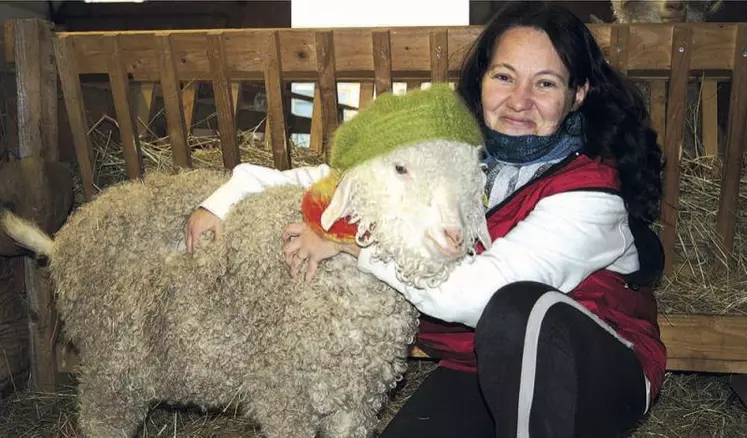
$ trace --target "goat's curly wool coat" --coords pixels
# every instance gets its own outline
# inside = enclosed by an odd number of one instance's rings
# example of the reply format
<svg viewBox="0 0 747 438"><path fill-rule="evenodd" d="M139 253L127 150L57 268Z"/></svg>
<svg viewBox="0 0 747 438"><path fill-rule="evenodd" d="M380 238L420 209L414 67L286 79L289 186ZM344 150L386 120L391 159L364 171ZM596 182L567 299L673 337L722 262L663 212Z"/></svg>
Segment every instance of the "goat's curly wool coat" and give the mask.
<svg viewBox="0 0 747 438"><path fill-rule="evenodd" d="M175 402L191 401L206 406L223 406L235 401L244 404L249 415L258 420L267 437L313 436L319 426L331 436L365 436L375 425L377 412L389 388L394 386L406 367L407 348L417 329L417 312L398 293L372 277L357 271L355 258L343 254L322 266L310 286L281 273L284 266L280 236L285 225L302 220L299 211L302 188L290 185L273 188L239 202L224 223L224 238L201 246L193 257L175 250L183 237L183 222L194 207L194 199L203 199L226 180L218 172L190 171L175 177L150 173L142 183L132 182L108 189L94 202L83 206L57 234L50 268L58 291L58 310L66 322L65 331L81 352L80 425L88 437L110 437L133 431L144 417L148 404L159 399Z"/></svg>

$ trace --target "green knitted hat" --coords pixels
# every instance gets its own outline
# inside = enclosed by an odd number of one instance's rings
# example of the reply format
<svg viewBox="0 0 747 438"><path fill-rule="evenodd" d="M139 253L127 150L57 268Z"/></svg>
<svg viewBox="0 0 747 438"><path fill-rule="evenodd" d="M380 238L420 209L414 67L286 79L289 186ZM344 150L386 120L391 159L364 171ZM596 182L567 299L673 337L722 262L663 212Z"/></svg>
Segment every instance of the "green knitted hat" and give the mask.
<svg viewBox="0 0 747 438"><path fill-rule="evenodd" d="M425 90L416 89L403 95L395 95L391 93L382 94L352 118L339 126L335 133L329 160L330 166L343 171L358 164L401 147L429 140L446 140L457 141L477 146L483 143L482 133L477 121L458 95L446 83L438 83Z"/></svg>

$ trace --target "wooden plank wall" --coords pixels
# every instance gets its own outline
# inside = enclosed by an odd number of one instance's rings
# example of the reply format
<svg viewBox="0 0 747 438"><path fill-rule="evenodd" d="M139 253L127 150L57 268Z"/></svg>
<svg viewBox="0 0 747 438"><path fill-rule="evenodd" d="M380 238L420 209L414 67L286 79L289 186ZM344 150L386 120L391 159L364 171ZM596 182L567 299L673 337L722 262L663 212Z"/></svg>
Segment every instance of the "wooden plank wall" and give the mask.
<svg viewBox="0 0 747 438"><path fill-rule="evenodd" d="M481 30L479 26L449 27L322 29L243 29L123 32L74 32L53 34L52 41L86 198L95 195L90 142L80 86L80 74L108 74L121 133L128 177L137 179L143 172L138 139L142 126L143 103L153 99L153 83L158 84L163 95L174 164L181 167L192 167L186 139L191 112L189 85L197 81L210 81L214 88L225 168L231 168L239 162L235 116L240 81L264 82L268 94L267 129L275 166L282 170L291 167L286 127L285 84L291 81L308 81L317 83L311 129L311 150L322 155L340 120L336 84L342 81L361 82L361 108L379 94L391 91L395 80L411 84L457 80L462 58ZM704 24L588 25L610 62L635 79L645 79L651 82L651 112L653 124L660 136L667 162L660 232L668 256L674 252L679 194L679 163L683 137L688 80L705 77L704 91L712 93L717 80L732 81L731 103L726 156L717 225L728 251L733 245L739 179L742 166L747 118L747 23ZM686 315L682 319L659 316L672 356L671 369L747 371L747 338L737 330L723 330L722 317ZM674 335L696 323L703 330L695 338ZM139 102L131 102L127 89L137 83L140 87ZM718 353L719 341L737 345L736 350ZM741 327L745 320L737 319L738 323L725 323L729 327ZM671 257L667 257L666 274L672 273ZM703 353L713 360L701 360Z"/></svg>

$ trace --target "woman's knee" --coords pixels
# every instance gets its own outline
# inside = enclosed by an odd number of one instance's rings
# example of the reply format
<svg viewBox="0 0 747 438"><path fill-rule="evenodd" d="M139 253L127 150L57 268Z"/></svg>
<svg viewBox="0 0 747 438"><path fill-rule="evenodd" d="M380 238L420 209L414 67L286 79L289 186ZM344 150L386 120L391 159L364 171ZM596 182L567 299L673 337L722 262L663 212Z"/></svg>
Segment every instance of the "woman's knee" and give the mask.
<svg viewBox="0 0 747 438"><path fill-rule="evenodd" d="M482 345L486 343L493 345L497 342L505 344L523 337L530 312L539 298L546 293L556 290L546 284L528 281L521 281L509 284L499 289L491 298L485 308L475 328L475 347L479 351Z"/></svg>

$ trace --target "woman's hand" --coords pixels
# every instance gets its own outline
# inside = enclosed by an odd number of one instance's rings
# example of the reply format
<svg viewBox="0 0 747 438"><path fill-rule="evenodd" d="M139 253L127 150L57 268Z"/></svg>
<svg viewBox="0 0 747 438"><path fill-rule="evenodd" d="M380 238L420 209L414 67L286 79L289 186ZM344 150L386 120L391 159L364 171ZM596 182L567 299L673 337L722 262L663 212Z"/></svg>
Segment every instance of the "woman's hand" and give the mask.
<svg viewBox="0 0 747 438"><path fill-rule="evenodd" d="M191 254L198 244L201 234L212 229L214 232L215 239L219 238L222 232L222 220L218 217L206 209L200 207L193 212L189 218L185 227L185 234L187 251Z"/></svg>
<svg viewBox="0 0 747 438"><path fill-rule="evenodd" d="M333 257L343 251L357 256L358 250L357 245L344 245L321 237L304 223L295 223L286 227L282 236L284 243L283 248L286 263L290 268L292 278L296 278L304 262L308 261L305 278L307 283L312 279L318 267L320 261Z"/></svg>

